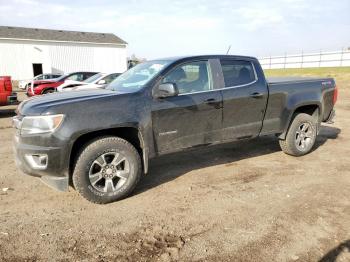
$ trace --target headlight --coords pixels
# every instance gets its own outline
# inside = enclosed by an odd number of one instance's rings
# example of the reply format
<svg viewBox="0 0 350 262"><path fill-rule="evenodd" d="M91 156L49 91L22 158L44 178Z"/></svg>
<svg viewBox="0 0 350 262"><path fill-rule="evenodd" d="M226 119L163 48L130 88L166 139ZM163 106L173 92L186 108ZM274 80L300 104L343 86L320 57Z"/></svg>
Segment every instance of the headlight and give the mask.
<svg viewBox="0 0 350 262"><path fill-rule="evenodd" d="M21 129L21 134L33 134L50 133L54 132L60 125L63 121L64 115L60 114L56 115L38 116L27 116L23 118L20 129Z"/></svg>

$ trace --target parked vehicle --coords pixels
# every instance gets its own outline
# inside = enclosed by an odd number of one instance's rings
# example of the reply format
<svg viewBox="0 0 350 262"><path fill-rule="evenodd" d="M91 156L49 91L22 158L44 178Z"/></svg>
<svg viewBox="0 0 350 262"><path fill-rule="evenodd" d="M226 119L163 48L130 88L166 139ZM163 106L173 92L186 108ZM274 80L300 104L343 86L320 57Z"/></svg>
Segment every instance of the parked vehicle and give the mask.
<svg viewBox="0 0 350 262"><path fill-rule="evenodd" d="M19 81L19 86L17 86L21 89L26 90L30 84L34 81L43 80L50 80L58 78L62 76L61 74L40 74L29 80L25 80Z"/></svg>
<svg viewBox="0 0 350 262"><path fill-rule="evenodd" d="M87 90L93 88L101 88L109 84L116 78L121 74L119 73L109 73L111 74L103 73L99 73L95 75L94 75L87 79L83 81L79 81L69 80L66 81L61 85L57 87L57 91L59 92L68 91Z"/></svg>
<svg viewBox="0 0 350 262"><path fill-rule="evenodd" d="M14 125L17 129L15 143L16 158L19 168L29 175L38 176L46 183L59 190L67 190L71 178L75 188L84 198L96 203L106 203L124 198L133 191L143 173L148 173L149 159L157 156L190 148L253 138L265 135L275 134L283 151L288 155L301 156L311 152L322 122L331 122L334 116L334 108L337 98L337 89L333 78L311 79L275 79L267 81L257 59L243 56L196 56L188 57L149 61L136 66L121 75L105 89L87 91L73 92L54 94L44 98L32 99L22 103L18 109L18 114L14 119Z"/></svg>
<svg viewBox="0 0 350 262"><path fill-rule="evenodd" d="M18 102L17 97L17 93L13 92L12 89L12 84L11 77L9 76L0 76L0 106L8 105L12 104L16 104Z"/></svg>
<svg viewBox="0 0 350 262"><path fill-rule="evenodd" d="M30 96L45 94L51 93L55 92L57 87L62 84L67 80L83 81L92 76L98 73L96 72L74 72L60 77L56 79L46 80L38 80L33 82L33 88L30 83L28 88L27 91L27 95Z"/></svg>

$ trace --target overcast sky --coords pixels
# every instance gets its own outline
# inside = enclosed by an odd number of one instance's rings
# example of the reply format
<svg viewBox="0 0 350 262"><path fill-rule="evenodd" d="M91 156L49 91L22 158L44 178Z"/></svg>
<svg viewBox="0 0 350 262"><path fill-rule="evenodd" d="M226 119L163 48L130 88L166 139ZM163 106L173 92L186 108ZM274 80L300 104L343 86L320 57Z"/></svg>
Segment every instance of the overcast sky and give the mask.
<svg viewBox="0 0 350 262"><path fill-rule="evenodd" d="M113 33L129 43L128 53L149 59L166 56L200 54L218 54L225 53L229 45L232 45L230 54L245 54L257 56L279 55L285 52L292 53L299 53L300 51L337 50L343 47L350 47L350 0L243 0L178 0L170 1L148 0L119 0L101 1L79 0L61 1L17 0L0 0L0 25L32 27L55 29Z"/></svg>

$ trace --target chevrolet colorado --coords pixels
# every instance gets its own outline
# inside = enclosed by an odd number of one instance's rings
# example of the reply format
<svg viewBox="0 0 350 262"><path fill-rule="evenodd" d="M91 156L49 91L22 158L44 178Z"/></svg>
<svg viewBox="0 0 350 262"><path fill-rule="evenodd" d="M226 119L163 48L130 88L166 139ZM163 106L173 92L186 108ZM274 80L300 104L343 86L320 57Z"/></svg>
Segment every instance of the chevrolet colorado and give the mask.
<svg viewBox="0 0 350 262"><path fill-rule="evenodd" d="M258 60L252 57L238 56L211 55L161 59L142 63L125 72L104 89L98 90L57 93L33 98L21 103L13 120L16 131L14 145L17 165L24 173L40 177L47 184L61 191L67 191L71 180L76 190L85 198L96 203L106 203L118 200L130 194L137 184L143 174L148 172L149 159L161 155L203 145L215 144L273 134L277 136L282 150L289 155L301 156L311 151L322 122L331 122L334 115L334 106L337 99L337 90L333 78L313 79L272 79L267 81Z"/></svg>

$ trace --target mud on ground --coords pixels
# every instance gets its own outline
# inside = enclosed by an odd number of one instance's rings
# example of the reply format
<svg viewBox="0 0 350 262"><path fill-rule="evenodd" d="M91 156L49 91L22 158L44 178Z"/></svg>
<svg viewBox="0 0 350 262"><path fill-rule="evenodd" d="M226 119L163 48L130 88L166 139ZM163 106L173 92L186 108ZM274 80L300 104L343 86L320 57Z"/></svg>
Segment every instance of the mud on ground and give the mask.
<svg viewBox="0 0 350 262"><path fill-rule="evenodd" d="M323 125L314 151L308 155L298 158L286 155L280 150L276 137L266 137L245 143L217 146L159 158L152 161L149 175L145 176L132 196L122 201L102 206L92 204L81 198L76 192L62 193L51 190L37 179L23 175L15 167L11 141L14 131L10 126L14 107L0 107L0 261L221 261L350 261L350 85L345 82L341 84L335 125Z"/></svg>

